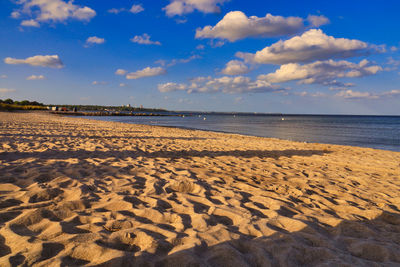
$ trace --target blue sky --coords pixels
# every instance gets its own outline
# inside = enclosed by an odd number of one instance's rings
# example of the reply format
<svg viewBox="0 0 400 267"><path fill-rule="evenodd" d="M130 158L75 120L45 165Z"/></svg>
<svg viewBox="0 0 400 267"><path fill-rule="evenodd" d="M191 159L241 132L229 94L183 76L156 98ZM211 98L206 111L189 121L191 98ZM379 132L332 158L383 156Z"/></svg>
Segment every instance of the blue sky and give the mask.
<svg viewBox="0 0 400 267"><path fill-rule="evenodd" d="M400 114L400 42L398 32L400 21L398 1L243 1L235 0L103 1L25 0L15 1L3 0L0 6L0 98L26 99L57 104L93 104L116 105L129 104L180 110L229 111L346 114Z"/></svg>

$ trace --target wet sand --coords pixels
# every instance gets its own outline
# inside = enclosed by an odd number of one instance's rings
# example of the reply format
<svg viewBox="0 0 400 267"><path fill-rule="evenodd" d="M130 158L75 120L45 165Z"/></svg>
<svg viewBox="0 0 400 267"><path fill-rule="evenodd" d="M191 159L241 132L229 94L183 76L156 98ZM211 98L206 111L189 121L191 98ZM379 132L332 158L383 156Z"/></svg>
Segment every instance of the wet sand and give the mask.
<svg viewBox="0 0 400 267"><path fill-rule="evenodd" d="M78 265L97 266L335 266L400 266L400 153L373 149L333 145L303 143L273 139L219 133L61 117L44 113L0 113L0 266L74 266Z"/></svg>

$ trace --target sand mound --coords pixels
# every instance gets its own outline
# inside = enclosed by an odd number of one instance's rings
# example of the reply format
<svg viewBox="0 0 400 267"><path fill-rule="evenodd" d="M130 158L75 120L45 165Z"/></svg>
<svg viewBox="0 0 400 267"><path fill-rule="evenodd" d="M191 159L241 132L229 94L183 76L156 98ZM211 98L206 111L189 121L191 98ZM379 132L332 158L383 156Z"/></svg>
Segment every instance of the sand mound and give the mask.
<svg viewBox="0 0 400 267"><path fill-rule="evenodd" d="M299 143L272 139L139 125L131 125L72 118L66 118L34 113L0 113L0 266L74 266L78 265L97 266L357 266L400 266L400 153L353 147Z"/></svg>

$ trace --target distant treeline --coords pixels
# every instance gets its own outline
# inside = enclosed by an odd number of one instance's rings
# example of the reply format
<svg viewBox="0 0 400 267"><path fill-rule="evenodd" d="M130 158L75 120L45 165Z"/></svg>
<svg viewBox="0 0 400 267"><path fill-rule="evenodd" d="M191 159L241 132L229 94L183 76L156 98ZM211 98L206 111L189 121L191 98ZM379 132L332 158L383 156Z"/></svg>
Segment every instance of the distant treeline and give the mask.
<svg viewBox="0 0 400 267"><path fill-rule="evenodd" d="M25 106L31 105L32 106L44 106L44 104L36 101L30 101L26 100L20 101L15 101L11 99L6 99L4 100L0 99L0 103L6 104L10 104Z"/></svg>
<svg viewBox="0 0 400 267"><path fill-rule="evenodd" d="M52 104L47 106L52 107L64 107L68 109L69 110L73 110L75 107L77 110L84 111L120 111L139 112L164 112L168 111L164 109L146 108L137 107L121 106L111 106L91 105L56 105Z"/></svg>
<svg viewBox="0 0 400 267"><path fill-rule="evenodd" d="M0 99L0 110L5 110L9 111L16 110L43 110L48 108L46 107L45 107L43 103L40 103L36 101L30 101L26 100L20 101L15 101L11 99L6 99L4 100Z"/></svg>

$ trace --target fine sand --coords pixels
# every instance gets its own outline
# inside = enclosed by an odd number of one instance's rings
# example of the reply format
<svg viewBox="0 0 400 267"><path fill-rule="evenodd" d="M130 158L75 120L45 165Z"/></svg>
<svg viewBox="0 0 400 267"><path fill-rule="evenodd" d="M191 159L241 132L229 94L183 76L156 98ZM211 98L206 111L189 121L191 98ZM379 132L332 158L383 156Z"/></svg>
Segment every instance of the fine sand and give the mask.
<svg viewBox="0 0 400 267"><path fill-rule="evenodd" d="M104 122L85 119L59 117L45 113L0 113L0 266L77 266L269 266L400 266L400 153L356 147L303 143L264 138L171 128Z"/></svg>

